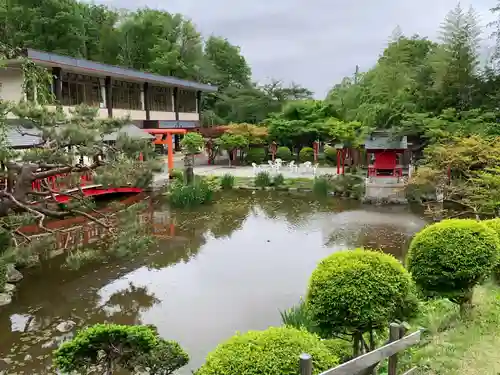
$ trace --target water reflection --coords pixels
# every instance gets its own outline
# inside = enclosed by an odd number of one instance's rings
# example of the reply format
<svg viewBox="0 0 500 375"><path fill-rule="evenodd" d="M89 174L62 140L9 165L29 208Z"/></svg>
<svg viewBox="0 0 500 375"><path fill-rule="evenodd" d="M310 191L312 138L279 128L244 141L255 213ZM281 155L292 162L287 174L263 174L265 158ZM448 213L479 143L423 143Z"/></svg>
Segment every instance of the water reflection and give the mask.
<svg viewBox="0 0 500 375"><path fill-rule="evenodd" d="M155 231L159 236L159 245L149 253L127 261L91 265L77 272L60 269L60 260L55 259L28 271L19 287L14 303L0 310L0 354L7 362L0 361L0 370L9 369L9 373L24 371L31 374L54 373L48 369L51 350L72 334L58 332L55 328L60 322L70 319L79 327L100 322L115 322L123 324L154 324L165 338L178 340L190 354L192 361L183 372L187 374L201 364L207 352L238 330L261 329L280 323L279 310L293 305L305 291L309 275L321 258L336 250L361 246L380 248L401 257L408 238L423 225L424 221L404 207L390 208L361 207L353 202L331 200L320 203L309 198L268 193L234 194L214 205L193 211L171 211L159 203L150 213L155 222Z"/></svg>

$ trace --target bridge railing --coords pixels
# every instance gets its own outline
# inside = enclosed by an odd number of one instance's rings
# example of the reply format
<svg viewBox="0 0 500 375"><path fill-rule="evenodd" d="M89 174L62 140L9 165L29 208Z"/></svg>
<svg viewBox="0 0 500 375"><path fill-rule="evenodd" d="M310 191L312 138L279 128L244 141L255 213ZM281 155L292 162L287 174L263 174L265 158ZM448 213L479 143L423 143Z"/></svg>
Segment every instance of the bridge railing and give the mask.
<svg viewBox="0 0 500 375"><path fill-rule="evenodd" d="M70 174L66 173L48 177L47 178L35 180L32 184L32 191L43 191L43 182L47 183L50 188L54 190L67 189L75 188L75 186L68 185L68 179ZM85 172L80 174L80 185L87 185L93 182L92 173L90 170L89 172Z"/></svg>
<svg viewBox="0 0 500 375"><path fill-rule="evenodd" d="M406 331L403 325L392 323L389 328L389 341L386 345L357 357L334 368L325 371L319 375L367 375L376 374L376 366L382 361L388 358L388 375L398 375L398 353L399 353L419 343L421 338L422 331L420 330L405 336ZM300 356L300 375L312 375L313 369L313 362L312 357L305 353ZM415 374L418 368L414 367L401 375L408 375Z"/></svg>

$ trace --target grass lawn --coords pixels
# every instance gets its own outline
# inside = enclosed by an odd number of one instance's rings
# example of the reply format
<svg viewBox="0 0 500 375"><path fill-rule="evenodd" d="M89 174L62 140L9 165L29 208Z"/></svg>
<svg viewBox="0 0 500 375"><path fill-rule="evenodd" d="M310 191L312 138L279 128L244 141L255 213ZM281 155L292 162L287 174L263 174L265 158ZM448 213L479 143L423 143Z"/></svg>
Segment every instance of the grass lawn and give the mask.
<svg viewBox="0 0 500 375"><path fill-rule="evenodd" d="M438 311L433 314L427 315L427 319L434 320L434 326L431 320L427 324L430 330L426 344L411 351L411 362L419 367L417 374L442 375L500 375L500 287L490 284L485 284L476 288L474 295L474 307L466 317L458 317L456 310ZM424 327L425 322L421 322Z"/></svg>

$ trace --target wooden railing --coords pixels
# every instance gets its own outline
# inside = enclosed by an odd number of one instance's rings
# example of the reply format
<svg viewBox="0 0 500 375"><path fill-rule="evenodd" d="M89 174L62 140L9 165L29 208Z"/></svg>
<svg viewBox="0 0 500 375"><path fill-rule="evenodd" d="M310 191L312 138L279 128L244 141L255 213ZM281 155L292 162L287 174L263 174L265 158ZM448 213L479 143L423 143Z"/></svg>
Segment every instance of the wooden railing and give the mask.
<svg viewBox="0 0 500 375"><path fill-rule="evenodd" d="M391 323L389 332L390 336L389 341L386 345L355 358L334 368L328 370L319 375L363 375L374 374L376 366L385 359L388 358L388 375L398 375L398 353L419 343L422 331L420 330L405 336L405 329L403 325ZM300 375L312 375L313 368L312 365L313 361L311 355L303 353L300 357ZM415 373L418 368L414 367L402 375L410 375Z"/></svg>

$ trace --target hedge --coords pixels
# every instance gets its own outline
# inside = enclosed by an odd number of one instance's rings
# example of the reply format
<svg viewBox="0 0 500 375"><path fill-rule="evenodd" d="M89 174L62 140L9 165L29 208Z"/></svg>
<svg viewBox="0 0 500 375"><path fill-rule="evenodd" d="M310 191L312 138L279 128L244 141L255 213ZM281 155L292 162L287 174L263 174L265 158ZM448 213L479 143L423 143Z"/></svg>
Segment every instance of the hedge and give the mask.
<svg viewBox="0 0 500 375"><path fill-rule="evenodd" d="M250 331L244 334L238 334L218 346L215 350L208 354L205 364L196 371L194 375L234 375L238 374L253 375L287 375L299 373L299 355L306 352L313 357L313 374L318 374L339 364L339 358L332 353L328 346L315 335L299 329L287 327L272 327L262 331Z"/></svg>
<svg viewBox="0 0 500 375"><path fill-rule="evenodd" d="M322 260L311 275L306 302L316 324L325 335L337 332L362 333L373 329L386 327L392 320L410 318L416 310L418 305L414 284L410 275L399 261L392 256L381 252L361 249L356 249L336 252Z"/></svg>
<svg viewBox="0 0 500 375"><path fill-rule="evenodd" d="M288 161L292 159L292 154L291 150L287 147L286 147L283 146L278 148L276 154L276 158L282 159L284 161Z"/></svg>
<svg viewBox="0 0 500 375"><path fill-rule="evenodd" d="M245 160L250 164L253 163L260 164L265 160L266 154L264 149L262 148L252 148L248 150Z"/></svg>
<svg viewBox="0 0 500 375"><path fill-rule="evenodd" d="M496 219L492 219L483 221L483 225L484 224L494 231L497 235L500 242L500 218L494 218ZM500 284L500 257L499 260L495 266L493 268L493 276L496 282Z"/></svg>
<svg viewBox="0 0 500 375"><path fill-rule="evenodd" d="M299 153L299 158L300 162L308 162L306 161L313 162L314 160L314 150L311 148L309 147L305 147L301 149Z"/></svg>
<svg viewBox="0 0 500 375"><path fill-rule="evenodd" d="M473 287L484 278L490 275L492 269L497 263L498 257L499 239L494 231L478 221L470 219L449 219L431 225L425 228L416 235L412 241L407 256L407 262L408 268L417 284L424 293L430 296L437 296L449 298L455 302L462 304L470 300Z"/></svg>

